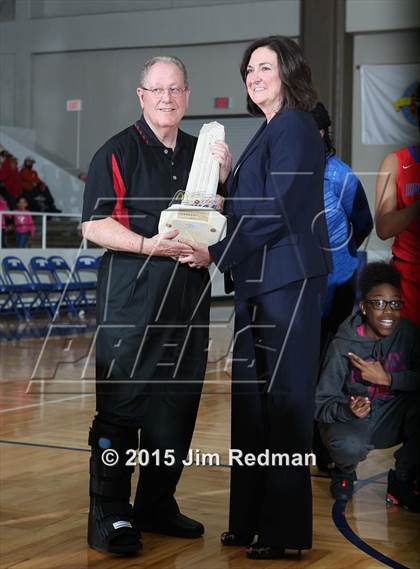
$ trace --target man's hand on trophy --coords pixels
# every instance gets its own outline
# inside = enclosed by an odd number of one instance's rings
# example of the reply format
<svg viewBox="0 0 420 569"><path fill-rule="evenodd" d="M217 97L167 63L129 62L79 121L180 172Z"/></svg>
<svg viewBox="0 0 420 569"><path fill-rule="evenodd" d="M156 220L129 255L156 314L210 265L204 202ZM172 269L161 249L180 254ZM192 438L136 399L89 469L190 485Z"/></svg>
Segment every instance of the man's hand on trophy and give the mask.
<svg viewBox="0 0 420 569"><path fill-rule="evenodd" d="M208 246L203 243L198 243L193 241L183 240L182 242L187 245L192 249L192 253L185 255L181 255L179 259L180 263L184 264L188 263L189 266L193 268L206 268L211 264L212 260L209 253Z"/></svg>
<svg viewBox="0 0 420 569"><path fill-rule="evenodd" d="M151 238L144 238L142 242L140 253L148 255L171 257L178 261L179 257L192 254L193 250L188 243L176 240L176 238L179 234L179 230L171 230L171 231L159 233Z"/></svg>
<svg viewBox="0 0 420 569"><path fill-rule="evenodd" d="M221 141L217 141L210 145L210 150L212 154L219 163L220 165L220 170L219 179L221 183L224 183L228 177L232 168L232 156L230 150L228 146L225 142Z"/></svg>

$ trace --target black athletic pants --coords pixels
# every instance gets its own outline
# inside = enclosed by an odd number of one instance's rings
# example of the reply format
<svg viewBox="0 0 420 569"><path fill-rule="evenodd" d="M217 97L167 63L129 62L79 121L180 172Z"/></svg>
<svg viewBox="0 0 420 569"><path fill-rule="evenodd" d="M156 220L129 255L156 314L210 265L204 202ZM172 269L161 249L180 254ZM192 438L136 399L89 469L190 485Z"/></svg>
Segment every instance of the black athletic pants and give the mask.
<svg viewBox="0 0 420 569"><path fill-rule="evenodd" d="M400 393L390 400L381 400L375 399L372 404L371 413L364 419L355 418L349 422L319 423L319 427L322 439L338 469L347 473L355 472L358 463L366 458L370 450L389 448L402 442L402 446L395 452L396 468L403 476L413 478L420 465L420 392L404 393Z"/></svg>
<svg viewBox="0 0 420 569"><path fill-rule="evenodd" d="M140 444L144 457L157 451L147 466L140 466L140 479L134 506L137 517L146 518L151 514L164 516L177 511L174 492L182 471L182 460L187 454L193 433L206 366L208 341L209 304L208 271L190 268L163 257L147 257L130 254L107 252L103 257L98 278L97 305L96 370L97 384L97 425L103 423L118 428L120 433L140 428ZM165 450L175 457L175 464L164 465Z"/></svg>
<svg viewBox="0 0 420 569"><path fill-rule="evenodd" d="M344 283L336 287L329 313L321 319L320 369L322 367L322 363L330 343L336 334L338 328L341 324L352 312L355 304L357 283L357 271L355 271L351 278ZM331 460L327 450L323 443L319 431L318 424L315 420L314 425L314 431L312 448L317 458L317 462L321 468L325 468Z"/></svg>

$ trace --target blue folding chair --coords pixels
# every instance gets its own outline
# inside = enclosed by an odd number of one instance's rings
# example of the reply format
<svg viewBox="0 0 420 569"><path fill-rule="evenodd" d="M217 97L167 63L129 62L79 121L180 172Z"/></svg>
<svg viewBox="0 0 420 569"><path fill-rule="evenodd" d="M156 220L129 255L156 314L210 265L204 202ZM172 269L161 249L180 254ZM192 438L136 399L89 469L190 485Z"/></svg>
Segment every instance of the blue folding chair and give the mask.
<svg viewBox="0 0 420 569"><path fill-rule="evenodd" d="M78 316L78 307L82 301L82 288L79 280L74 270L72 271L66 260L63 257L56 255L48 257L50 262L54 277L56 283L63 286L63 290L61 300L61 305L67 308L68 312L75 316Z"/></svg>
<svg viewBox="0 0 420 569"><path fill-rule="evenodd" d="M29 264L34 281L39 289L44 293L46 302L47 302L52 314L54 314L61 303L61 299L64 289L64 285L56 281L53 265L47 258L40 256L31 257Z"/></svg>
<svg viewBox="0 0 420 569"><path fill-rule="evenodd" d="M22 311L25 318L31 320L32 318L32 312L40 310L45 310L49 318L52 315L49 309L48 302L45 302L45 295L41 288L37 286L27 268L19 257L11 256L6 256L2 262L4 275L5 275L6 284L10 285L11 294L15 305L17 309Z"/></svg>
<svg viewBox="0 0 420 569"><path fill-rule="evenodd" d="M96 304L97 267L97 262L95 257L87 255L82 255L77 258L75 265L75 272L81 287L81 303L85 306L95 306Z"/></svg>
<svg viewBox="0 0 420 569"><path fill-rule="evenodd" d="M15 314L20 320L21 316L18 309L14 301L13 290L13 285L7 284L4 280L0 274L0 314L7 315L11 314Z"/></svg>

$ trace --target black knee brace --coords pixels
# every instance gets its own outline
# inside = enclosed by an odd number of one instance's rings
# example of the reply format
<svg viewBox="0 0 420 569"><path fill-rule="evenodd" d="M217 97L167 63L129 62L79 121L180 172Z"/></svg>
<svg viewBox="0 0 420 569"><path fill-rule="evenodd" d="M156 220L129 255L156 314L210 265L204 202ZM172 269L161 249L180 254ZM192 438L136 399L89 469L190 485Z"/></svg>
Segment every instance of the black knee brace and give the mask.
<svg viewBox="0 0 420 569"><path fill-rule="evenodd" d="M90 495L108 499L129 501L131 490L131 476L134 470L134 466L127 466L126 463L130 456L126 454L127 449L138 449L138 428L126 428L101 421L96 416L90 429L88 442L92 449L90 464Z"/></svg>

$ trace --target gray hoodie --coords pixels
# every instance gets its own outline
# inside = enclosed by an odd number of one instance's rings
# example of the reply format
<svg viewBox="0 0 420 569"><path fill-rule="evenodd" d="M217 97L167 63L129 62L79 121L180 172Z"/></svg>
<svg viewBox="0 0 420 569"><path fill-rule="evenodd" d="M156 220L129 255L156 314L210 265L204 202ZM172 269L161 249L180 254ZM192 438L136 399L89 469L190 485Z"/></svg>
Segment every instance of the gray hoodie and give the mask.
<svg viewBox="0 0 420 569"><path fill-rule="evenodd" d="M363 323L362 316L359 310L342 323L329 347L323 364L319 383L316 392L316 411L315 418L322 423L347 422L355 418L349 407L349 399L351 395L367 397L371 400L378 399L389 399L395 397L399 392L416 391L420 390L420 330L409 321L401 318L398 326L392 335L377 340L359 334L358 329ZM351 351L365 360L381 361L385 371L391 374L392 379L390 387L374 385L362 379L360 372L351 365L351 362L347 355Z"/></svg>

